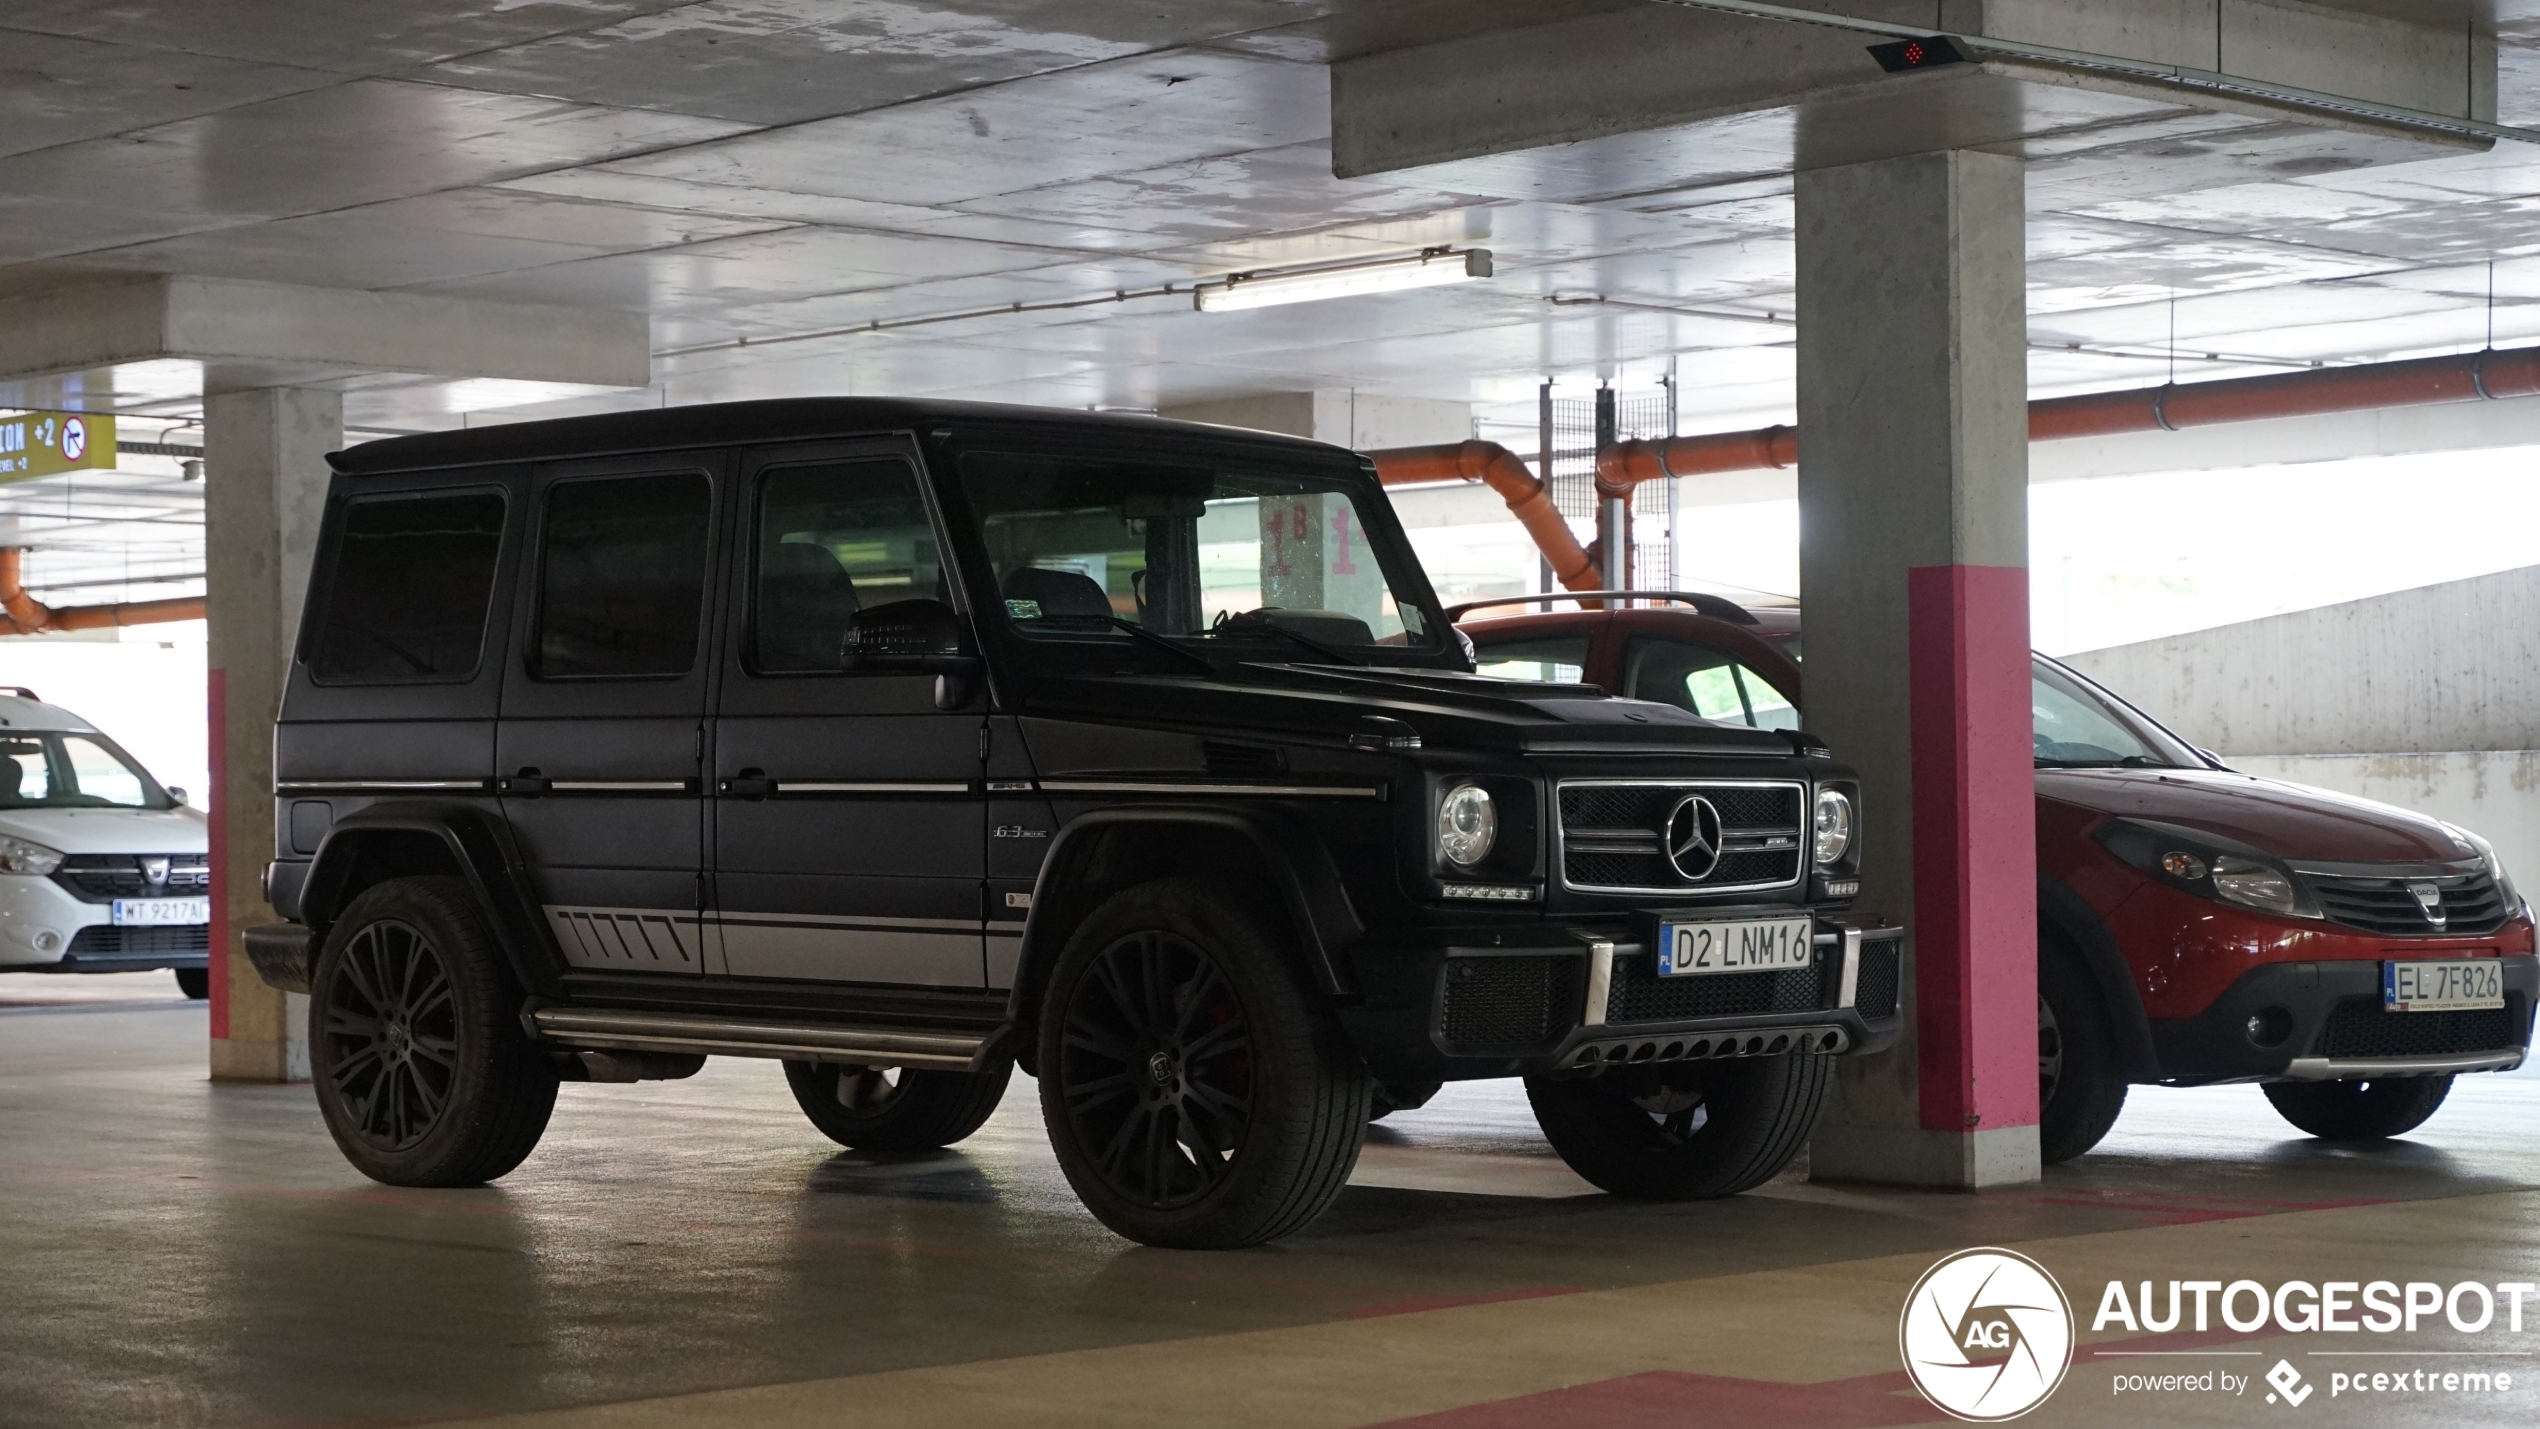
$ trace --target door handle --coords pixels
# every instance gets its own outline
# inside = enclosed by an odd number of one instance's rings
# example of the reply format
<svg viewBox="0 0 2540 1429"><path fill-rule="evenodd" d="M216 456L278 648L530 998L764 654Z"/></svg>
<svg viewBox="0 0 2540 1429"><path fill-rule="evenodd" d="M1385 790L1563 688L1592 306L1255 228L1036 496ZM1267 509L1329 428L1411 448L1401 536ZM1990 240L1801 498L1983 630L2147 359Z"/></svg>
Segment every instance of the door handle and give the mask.
<svg viewBox="0 0 2540 1429"><path fill-rule="evenodd" d="M498 791L502 794L526 798L535 798L549 793L553 782L536 767L523 767L515 775L498 778Z"/></svg>
<svg viewBox="0 0 2540 1429"><path fill-rule="evenodd" d="M754 767L741 769L736 775L721 781L720 790L725 796L748 800L762 800L777 792L777 781L767 776L763 770Z"/></svg>

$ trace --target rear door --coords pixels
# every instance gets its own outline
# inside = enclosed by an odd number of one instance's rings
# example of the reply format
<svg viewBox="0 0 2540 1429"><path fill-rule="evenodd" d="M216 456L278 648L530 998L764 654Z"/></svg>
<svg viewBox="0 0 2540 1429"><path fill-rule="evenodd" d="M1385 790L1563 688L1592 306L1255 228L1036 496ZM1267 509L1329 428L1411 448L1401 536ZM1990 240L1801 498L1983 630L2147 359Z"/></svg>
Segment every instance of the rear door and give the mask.
<svg viewBox="0 0 2540 1429"><path fill-rule="evenodd" d="M933 674L842 669L842 641L855 614L908 599L962 607L913 452L895 440L874 440L753 452L745 458L732 596L738 618L723 664L712 746L715 908L725 969L733 976L969 989L984 987L985 757L986 704L979 680L943 709Z"/></svg>
<svg viewBox="0 0 2540 1429"><path fill-rule="evenodd" d="M695 975L705 970L702 930L705 821L701 760L710 686L709 640L728 453L705 452L549 465L536 471L529 490L532 521L517 650L507 672L496 742L502 801L568 964L586 970Z"/></svg>

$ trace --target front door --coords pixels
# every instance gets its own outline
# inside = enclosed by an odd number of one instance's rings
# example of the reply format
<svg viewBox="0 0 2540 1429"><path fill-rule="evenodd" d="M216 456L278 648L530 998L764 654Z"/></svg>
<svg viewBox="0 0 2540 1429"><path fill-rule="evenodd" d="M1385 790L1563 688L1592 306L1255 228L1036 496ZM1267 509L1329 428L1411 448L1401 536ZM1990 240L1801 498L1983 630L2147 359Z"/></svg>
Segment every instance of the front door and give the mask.
<svg viewBox="0 0 2540 1429"><path fill-rule="evenodd" d="M716 452L560 465L540 470L532 482L533 538L517 652L507 672L496 739L498 789L567 964L579 969L696 976L706 969L701 931L704 821L701 773L718 511L729 458Z"/></svg>
<svg viewBox="0 0 2540 1429"><path fill-rule="evenodd" d="M843 669L842 643L855 613L905 599L961 605L914 460L899 443L874 442L756 453L746 460L741 500L744 560L735 564L733 598L742 617L725 657L712 741L716 913L725 968L732 976L968 989L984 987L985 808L982 782L985 700L975 689L940 709L935 675Z"/></svg>

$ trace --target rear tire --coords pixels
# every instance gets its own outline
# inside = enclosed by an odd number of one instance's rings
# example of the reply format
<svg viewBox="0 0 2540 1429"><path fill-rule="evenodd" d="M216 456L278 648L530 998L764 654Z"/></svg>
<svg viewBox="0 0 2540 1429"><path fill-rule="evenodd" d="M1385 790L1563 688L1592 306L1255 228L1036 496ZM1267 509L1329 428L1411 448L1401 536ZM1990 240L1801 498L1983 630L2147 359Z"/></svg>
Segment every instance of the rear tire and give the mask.
<svg viewBox="0 0 2540 1429"><path fill-rule="evenodd" d="M2041 949L2038 972L2039 1002L2040 1157L2044 1165L2060 1164L2088 1152L2103 1139L2123 1111L2129 1087L2118 1066L2113 1032L2098 998L2074 963L2051 946Z"/></svg>
<svg viewBox="0 0 2540 1429"><path fill-rule="evenodd" d="M2422 1125L2445 1101L2454 1078L2447 1075L2306 1082L2265 1083L2261 1090L2280 1115L2293 1126L2318 1138L2333 1140L2376 1140L2400 1136Z"/></svg>
<svg viewBox="0 0 2540 1429"><path fill-rule="evenodd" d="M318 960L312 987L310 1048L316 1096L330 1132L350 1163L372 1179L397 1186L468 1186L500 1177L524 1160L542 1136L557 1095L558 1075L520 1026L522 995L461 879L399 878L373 886L356 898L330 933Z"/></svg>
<svg viewBox="0 0 2540 1429"><path fill-rule="evenodd" d="M1693 1200L1732 1196L1770 1180L1787 1166L1807 1140L1831 1085L1833 1058L1809 1053L1616 1068L1588 1077L1528 1077L1525 1086L1539 1125L1559 1156L1584 1179L1614 1195L1653 1200Z"/></svg>
<svg viewBox="0 0 2540 1429"><path fill-rule="evenodd" d="M1116 1233L1151 1246L1230 1249L1287 1235L1316 1218L1340 1192L1357 1160L1370 1107L1370 1076L1333 1019L1291 973L1292 951L1266 918L1232 888L1203 878L1141 884L1108 899L1072 936L1052 975L1043 1004L1037 1065L1044 1118L1061 1168L1089 1210Z"/></svg>
<svg viewBox="0 0 2540 1429"><path fill-rule="evenodd" d="M994 1112L1007 1090L1012 1062L1001 1060L988 1070L972 1073L785 1061L784 1073L796 1100L813 1125L835 1142L854 1149L891 1152L934 1150L954 1144L974 1134Z"/></svg>
<svg viewBox="0 0 2540 1429"><path fill-rule="evenodd" d="M180 968L174 970L175 979L182 994L192 1000L207 1000L210 992L210 974L208 968Z"/></svg>

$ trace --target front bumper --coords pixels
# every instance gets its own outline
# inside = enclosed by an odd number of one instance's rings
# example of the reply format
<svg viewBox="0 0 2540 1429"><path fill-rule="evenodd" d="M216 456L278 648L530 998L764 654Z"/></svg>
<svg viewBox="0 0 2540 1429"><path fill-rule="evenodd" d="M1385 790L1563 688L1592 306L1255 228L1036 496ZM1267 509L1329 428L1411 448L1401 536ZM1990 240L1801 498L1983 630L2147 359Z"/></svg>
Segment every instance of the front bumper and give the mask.
<svg viewBox="0 0 2540 1429"><path fill-rule="evenodd" d="M0 874L0 971L86 973L205 968L208 964L209 930L203 923L121 928L113 923L112 903L76 898L52 878L26 874Z"/></svg>
<svg viewBox="0 0 2540 1429"><path fill-rule="evenodd" d="M1638 928L1581 923L1359 950L1357 961L1364 1001L1338 1014L1378 1081L1395 1086L1639 1063L1805 1052L1840 1054L1882 1050L1897 1038L1901 931L1818 918L1809 968L1661 980ZM1722 908L1724 917L1760 911Z"/></svg>
<svg viewBox="0 0 2540 1429"><path fill-rule="evenodd" d="M2540 1001L2540 957L2503 957L2504 1009L2473 1012L2386 1012L2381 1007L2382 959L2266 964L2245 973L2196 1017L2152 1020L2149 1025L2162 1081L2184 1085L2267 1080L2330 1080L2508 1070L2520 1065L2528 1053L2535 1001Z"/></svg>

